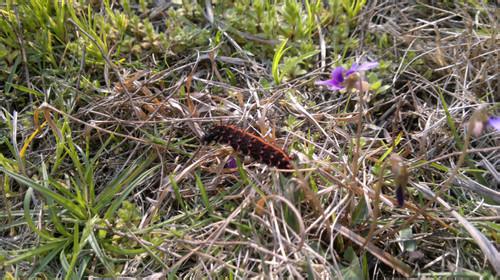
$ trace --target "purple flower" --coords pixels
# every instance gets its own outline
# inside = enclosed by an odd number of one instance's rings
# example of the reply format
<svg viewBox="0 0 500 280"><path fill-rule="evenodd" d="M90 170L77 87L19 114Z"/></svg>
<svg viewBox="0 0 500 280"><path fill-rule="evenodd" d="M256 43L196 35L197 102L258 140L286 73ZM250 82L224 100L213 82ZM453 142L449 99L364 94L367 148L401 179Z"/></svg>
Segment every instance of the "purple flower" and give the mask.
<svg viewBox="0 0 500 280"><path fill-rule="evenodd" d="M355 73L359 73L365 71L378 67L378 62L367 62L369 63L357 64L353 64L350 69L346 70L345 68L341 66L337 67L332 71L331 75L331 79L323 81L318 81L314 84L318 85L322 85L326 86L331 90L340 90L349 86L345 82L351 75ZM358 81L357 77L355 80ZM361 90L360 88L357 89Z"/></svg>
<svg viewBox="0 0 500 280"><path fill-rule="evenodd" d="M500 130L500 117L494 116L490 117L489 116L488 123L488 124L497 130Z"/></svg>
<svg viewBox="0 0 500 280"><path fill-rule="evenodd" d="M234 157L230 157L227 161L225 165L225 168L229 168L232 169L237 168L237 166L236 159Z"/></svg>

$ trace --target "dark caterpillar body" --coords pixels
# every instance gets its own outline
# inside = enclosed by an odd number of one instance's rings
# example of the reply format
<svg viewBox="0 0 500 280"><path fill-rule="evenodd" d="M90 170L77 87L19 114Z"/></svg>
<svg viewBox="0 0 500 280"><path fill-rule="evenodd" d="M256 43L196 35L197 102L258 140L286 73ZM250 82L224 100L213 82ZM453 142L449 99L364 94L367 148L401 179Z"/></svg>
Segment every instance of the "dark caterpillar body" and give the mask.
<svg viewBox="0 0 500 280"><path fill-rule="evenodd" d="M214 141L224 144L228 144L232 146L234 150L238 151L246 155L248 155L262 163L282 169L293 169L290 157L280 148L251 133L243 131L243 130L232 125L219 125L211 128L202 140L205 144Z"/></svg>

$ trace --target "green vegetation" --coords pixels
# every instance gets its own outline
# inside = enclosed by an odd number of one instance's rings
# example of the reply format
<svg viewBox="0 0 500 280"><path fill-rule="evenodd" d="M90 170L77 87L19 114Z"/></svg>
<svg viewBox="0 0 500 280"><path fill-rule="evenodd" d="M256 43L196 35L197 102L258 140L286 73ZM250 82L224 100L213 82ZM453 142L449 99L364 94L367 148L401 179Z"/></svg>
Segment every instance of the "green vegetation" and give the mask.
<svg viewBox="0 0 500 280"><path fill-rule="evenodd" d="M500 243L497 209L500 203L498 167L499 132L485 125L488 116L498 114L497 29L494 5L476 1L441 1L436 6L415 2L344 0L134 1L96 1L6 0L0 4L0 233L0 277L4 279L113 277L200 278L235 279L252 277L361 279L403 277L494 277L500 273L500 256L494 244ZM226 145L202 143L201 138L211 125L232 123L280 147L293 158L294 172L280 171L239 154ZM314 82L329 80L331 70L377 60L378 68L342 76L342 89L333 91ZM404 205L399 207L395 189L404 190Z"/></svg>

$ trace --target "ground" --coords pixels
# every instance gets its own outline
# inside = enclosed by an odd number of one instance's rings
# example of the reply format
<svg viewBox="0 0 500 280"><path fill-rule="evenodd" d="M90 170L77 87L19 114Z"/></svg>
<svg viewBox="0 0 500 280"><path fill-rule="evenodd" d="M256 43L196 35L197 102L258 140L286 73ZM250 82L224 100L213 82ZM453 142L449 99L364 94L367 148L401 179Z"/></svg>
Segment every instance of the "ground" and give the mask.
<svg viewBox="0 0 500 280"><path fill-rule="evenodd" d="M349 0L129 1L10 1L0 4L0 191L0 274L4 279L101 278L262 278L359 279L460 277L493 278L500 273L499 234L500 134L495 128L499 107L498 58L498 11L493 1L377 1Z"/></svg>

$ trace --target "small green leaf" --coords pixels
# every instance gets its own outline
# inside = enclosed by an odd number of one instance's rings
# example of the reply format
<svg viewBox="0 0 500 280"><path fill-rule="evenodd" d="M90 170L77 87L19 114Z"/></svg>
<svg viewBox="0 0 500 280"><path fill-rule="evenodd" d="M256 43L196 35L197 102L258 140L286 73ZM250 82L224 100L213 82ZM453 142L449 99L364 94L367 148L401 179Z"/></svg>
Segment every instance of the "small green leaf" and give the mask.
<svg viewBox="0 0 500 280"><path fill-rule="evenodd" d="M277 49L273 58L272 69L272 73L274 80L276 84L280 84L282 76L280 75L279 68L279 64L284 54L289 48L285 48L286 45L288 41L288 38L281 43Z"/></svg>

